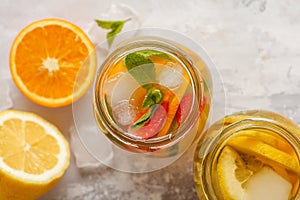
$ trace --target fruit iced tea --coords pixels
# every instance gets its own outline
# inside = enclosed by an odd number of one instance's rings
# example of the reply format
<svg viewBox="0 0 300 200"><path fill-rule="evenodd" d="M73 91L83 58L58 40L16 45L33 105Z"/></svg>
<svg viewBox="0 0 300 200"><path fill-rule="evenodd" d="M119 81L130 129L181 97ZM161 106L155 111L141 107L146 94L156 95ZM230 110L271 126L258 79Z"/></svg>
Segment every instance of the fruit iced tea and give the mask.
<svg viewBox="0 0 300 200"><path fill-rule="evenodd" d="M206 122L209 110L211 100L208 82L210 82L209 72L205 65L199 58L195 59L179 46L166 40L162 40L157 38L141 38L129 42L124 46L113 51L103 64L97 78L94 94L94 107L95 115L99 125L108 138L116 144L126 150L137 152L149 152L159 150L165 148L169 148L167 154L175 154L182 149L186 148L196 137L197 133L200 134Z"/></svg>
<svg viewBox="0 0 300 200"><path fill-rule="evenodd" d="M264 111L247 111L249 112L238 113L224 118L212 126L207 136L209 144L204 147L198 146L195 156L195 163L194 167L196 188L200 199L250 200L280 200L299 199L300 166L299 162L300 130L293 122L277 114Z"/></svg>

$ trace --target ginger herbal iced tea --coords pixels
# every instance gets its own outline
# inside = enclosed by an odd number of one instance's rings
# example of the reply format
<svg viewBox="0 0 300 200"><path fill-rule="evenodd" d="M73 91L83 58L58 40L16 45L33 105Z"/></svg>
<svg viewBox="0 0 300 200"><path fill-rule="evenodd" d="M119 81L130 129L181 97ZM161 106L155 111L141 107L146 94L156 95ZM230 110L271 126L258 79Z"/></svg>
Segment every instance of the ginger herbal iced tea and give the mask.
<svg viewBox="0 0 300 200"><path fill-rule="evenodd" d="M258 200L278 200L299 199L299 193L300 172L299 157L299 137L300 132L298 127L290 121L274 113L260 111L258 115L256 112L251 112L229 116L224 119L224 127L222 128L223 120L212 126L212 136L216 136L218 131L222 130L222 133L205 158L201 158L198 146L198 153L195 158L195 180L198 194L200 198L204 196L209 199ZM204 169L208 169L207 180L202 179L201 175L205 174ZM212 182L212 187L207 186L208 182ZM206 168L208 165L212 165L210 169Z"/></svg>
<svg viewBox="0 0 300 200"><path fill-rule="evenodd" d="M141 47L127 51L109 59L104 64L103 73L99 78L97 83L95 92L96 116L99 124L110 139L120 146L128 150L135 151L156 151L183 136L196 125L196 130L198 127L203 128L206 122L210 101L210 97L205 97L204 87L207 87L201 77L195 74L199 73L198 68L182 60L170 53L159 48ZM193 140L197 132L195 129L193 134L191 134L190 140ZM103 123L103 118L104 114L107 121ZM105 100L104 109L100 108ZM105 113L100 113L104 110L108 111Z"/></svg>

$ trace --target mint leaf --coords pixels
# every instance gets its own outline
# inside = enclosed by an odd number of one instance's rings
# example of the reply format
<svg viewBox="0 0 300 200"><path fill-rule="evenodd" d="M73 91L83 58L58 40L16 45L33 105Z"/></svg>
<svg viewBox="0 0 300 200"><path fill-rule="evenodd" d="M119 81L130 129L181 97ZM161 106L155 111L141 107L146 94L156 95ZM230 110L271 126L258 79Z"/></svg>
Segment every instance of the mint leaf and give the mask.
<svg viewBox="0 0 300 200"><path fill-rule="evenodd" d="M158 51L152 50L144 50L137 52L137 53L146 57L154 56L164 58L169 60L173 60L172 59L168 54Z"/></svg>
<svg viewBox="0 0 300 200"><path fill-rule="evenodd" d="M152 106L153 104L157 104L161 103L161 102L163 98L163 94L159 89L155 88L150 88L149 90L148 88L147 94L146 92L145 98L142 104L142 108L144 109L148 107L148 106Z"/></svg>
<svg viewBox="0 0 300 200"><path fill-rule="evenodd" d="M151 116L151 109L150 109L135 122L133 123L135 124L131 125L131 129L136 129L140 127L144 126L144 124L148 122L150 120Z"/></svg>
<svg viewBox="0 0 300 200"><path fill-rule="evenodd" d="M104 29L107 29L111 31L107 33L106 37L108 41L109 46L111 46L113 42L113 41L118 33L120 33L125 23L131 19L115 21L113 21L97 20L96 18L95 22L99 25L98 26Z"/></svg>
<svg viewBox="0 0 300 200"><path fill-rule="evenodd" d="M154 104L156 105L152 105L148 111L143 115L135 122L133 123L135 124L131 125L131 129L137 129L144 126L151 118L153 114L156 109L157 107L158 109L159 104Z"/></svg>
<svg viewBox="0 0 300 200"><path fill-rule="evenodd" d="M146 87L146 85L155 81L155 67L152 61L148 58L144 56L137 53L129 53L125 58L125 65L128 71L136 80L139 84L145 87Z"/></svg>

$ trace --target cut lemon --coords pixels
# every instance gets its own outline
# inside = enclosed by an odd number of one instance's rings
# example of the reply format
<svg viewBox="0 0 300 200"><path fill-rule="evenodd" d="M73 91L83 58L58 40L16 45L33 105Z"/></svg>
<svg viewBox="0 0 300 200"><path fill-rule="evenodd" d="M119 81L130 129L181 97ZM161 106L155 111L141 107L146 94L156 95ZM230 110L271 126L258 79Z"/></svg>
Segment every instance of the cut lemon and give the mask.
<svg viewBox="0 0 300 200"><path fill-rule="evenodd" d="M93 44L82 30L73 24L64 20L54 19L44 19L33 23L24 28L18 35L12 45L10 55L10 68L13 79L17 86L26 97L38 104L49 107L58 107L67 105L80 98L86 92L93 80L96 68L96 56Z"/></svg>
<svg viewBox="0 0 300 200"><path fill-rule="evenodd" d="M245 153L246 154L253 155L257 158L270 165L270 166L274 165L278 165L290 170L300 175L300 169L299 160L294 156L289 154L261 141L261 140L251 137L243 136L239 136L229 140L228 145L229 145L241 152Z"/></svg>
<svg viewBox="0 0 300 200"><path fill-rule="evenodd" d="M241 158L238 153L231 148L226 146L222 150L218 159L217 168L217 172L219 185L222 193L222 196L227 200L239 200L243 199L244 194L244 190L241 184L248 180L251 175L252 175L250 171L246 169L242 159Z"/></svg>
<svg viewBox="0 0 300 200"><path fill-rule="evenodd" d="M22 199L27 200L36 199L51 189L54 185L63 175L69 165L70 154L68 142L56 127L39 116L35 114L21 111L8 110L0 113L0 181L0 200L12 199L17 200Z"/></svg>
<svg viewBox="0 0 300 200"><path fill-rule="evenodd" d="M261 170L264 165L262 161L257 158L256 157L256 156L244 154L240 154L240 155L243 160L245 164L247 169L248 169L254 173L260 170Z"/></svg>
<svg viewBox="0 0 300 200"><path fill-rule="evenodd" d="M238 132L237 131L237 135L251 137L259 140L276 148L285 152L296 156L295 150L293 148L289 143L280 136L279 135L275 135L272 131L264 129L257 129L253 130L242 130Z"/></svg>

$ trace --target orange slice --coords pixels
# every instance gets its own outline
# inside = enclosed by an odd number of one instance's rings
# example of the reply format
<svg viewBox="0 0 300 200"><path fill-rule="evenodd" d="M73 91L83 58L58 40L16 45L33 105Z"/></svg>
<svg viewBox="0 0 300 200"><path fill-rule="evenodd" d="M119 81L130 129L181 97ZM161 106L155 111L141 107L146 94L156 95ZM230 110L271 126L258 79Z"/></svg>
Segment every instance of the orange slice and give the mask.
<svg viewBox="0 0 300 200"><path fill-rule="evenodd" d="M10 55L10 68L13 79L17 86L26 97L38 104L49 107L58 107L67 105L78 99L86 92L93 80L96 68L96 56L93 44L82 30L72 23L58 19L45 19L35 22L24 28L18 35L12 45Z"/></svg>
<svg viewBox="0 0 300 200"><path fill-rule="evenodd" d="M70 154L68 142L57 128L36 114L20 111L8 110L0 113L0 175L1 179L0 184L0 199L25 199L23 200L36 199L51 189L57 181L61 178L68 167L69 166Z"/></svg>

